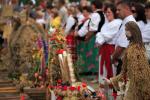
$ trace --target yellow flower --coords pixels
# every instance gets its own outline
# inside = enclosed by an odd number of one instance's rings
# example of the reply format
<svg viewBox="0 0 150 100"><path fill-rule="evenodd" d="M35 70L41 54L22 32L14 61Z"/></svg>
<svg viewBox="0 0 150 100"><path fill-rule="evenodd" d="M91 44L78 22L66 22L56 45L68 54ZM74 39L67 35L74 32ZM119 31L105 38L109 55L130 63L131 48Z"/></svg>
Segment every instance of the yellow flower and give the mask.
<svg viewBox="0 0 150 100"><path fill-rule="evenodd" d="M53 27L58 28L61 26L61 18L59 16L53 19L51 24L52 24Z"/></svg>

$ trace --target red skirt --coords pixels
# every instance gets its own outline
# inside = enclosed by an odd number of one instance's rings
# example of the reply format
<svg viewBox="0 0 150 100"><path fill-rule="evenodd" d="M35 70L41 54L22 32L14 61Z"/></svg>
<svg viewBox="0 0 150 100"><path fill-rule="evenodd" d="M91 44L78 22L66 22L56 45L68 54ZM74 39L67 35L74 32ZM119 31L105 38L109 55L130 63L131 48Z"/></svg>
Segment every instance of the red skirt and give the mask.
<svg viewBox="0 0 150 100"><path fill-rule="evenodd" d="M99 55L101 56L101 59L99 63L100 63L100 67L99 65L100 69L99 67L100 70L99 71L102 76L103 74L104 68L104 66L107 72L107 77L108 79L112 77L113 76L113 72L111 60L111 57L115 49L115 46L110 44L105 44L103 45L102 46L99 51Z"/></svg>

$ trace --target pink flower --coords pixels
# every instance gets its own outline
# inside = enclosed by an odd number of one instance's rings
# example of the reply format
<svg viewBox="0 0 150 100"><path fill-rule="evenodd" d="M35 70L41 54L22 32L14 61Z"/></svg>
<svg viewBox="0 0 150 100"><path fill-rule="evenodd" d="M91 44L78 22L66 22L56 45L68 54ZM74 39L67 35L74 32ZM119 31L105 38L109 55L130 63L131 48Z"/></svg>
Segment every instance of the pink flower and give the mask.
<svg viewBox="0 0 150 100"><path fill-rule="evenodd" d="M40 79L38 80L42 80L42 76L37 77Z"/></svg>
<svg viewBox="0 0 150 100"><path fill-rule="evenodd" d="M41 85L40 88L44 88L44 85Z"/></svg>
<svg viewBox="0 0 150 100"><path fill-rule="evenodd" d="M34 75L36 79L38 77L38 73L36 73Z"/></svg>

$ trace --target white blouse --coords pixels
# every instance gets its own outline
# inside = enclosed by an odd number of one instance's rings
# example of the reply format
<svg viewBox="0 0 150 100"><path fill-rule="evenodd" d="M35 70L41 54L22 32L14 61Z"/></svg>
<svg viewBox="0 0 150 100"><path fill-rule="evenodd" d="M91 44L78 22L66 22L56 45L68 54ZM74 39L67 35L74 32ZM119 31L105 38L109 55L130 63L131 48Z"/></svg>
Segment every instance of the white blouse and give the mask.
<svg viewBox="0 0 150 100"><path fill-rule="evenodd" d="M75 18L74 18L71 14L67 20L67 22L65 28L65 34L69 34L71 30L71 29L76 22Z"/></svg>
<svg viewBox="0 0 150 100"><path fill-rule="evenodd" d="M142 21L138 21L137 23L141 31L142 32L146 24Z"/></svg>
<svg viewBox="0 0 150 100"><path fill-rule="evenodd" d="M92 13L89 20L87 20L78 32L78 35L82 37L86 35L89 31L96 32L98 29L99 23L101 20L100 16L97 12L93 12L95 13Z"/></svg>
<svg viewBox="0 0 150 100"><path fill-rule="evenodd" d="M78 32L78 34L80 37L84 37L88 32L89 30L88 29L89 19L88 19L81 28Z"/></svg>
<svg viewBox="0 0 150 100"><path fill-rule="evenodd" d="M141 32L142 34L143 42L146 42L144 43L149 42L150 42L150 21L148 21L147 24L146 23Z"/></svg>
<svg viewBox="0 0 150 100"><path fill-rule="evenodd" d="M92 13L91 17L90 18L89 27L89 31L93 31L94 32L98 30L99 23L101 20L100 15L97 13Z"/></svg>
<svg viewBox="0 0 150 100"><path fill-rule="evenodd" d="M118 19L114 19L113 21L106 23L102 26L101 31L102 32L97 33L96 37L96 41L95 42L101 45L105 43L111 44L115 44L115 37L117 33L122 22L122 20Z"/></svg>

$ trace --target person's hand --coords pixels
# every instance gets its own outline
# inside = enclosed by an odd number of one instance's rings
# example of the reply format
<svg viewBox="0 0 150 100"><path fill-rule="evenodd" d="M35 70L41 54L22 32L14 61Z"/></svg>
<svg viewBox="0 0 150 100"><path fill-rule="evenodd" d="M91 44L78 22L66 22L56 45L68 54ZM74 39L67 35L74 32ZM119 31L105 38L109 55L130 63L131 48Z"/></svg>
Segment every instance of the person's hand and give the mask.
<svg viewBox="0 0 150 100"><path fill-rule="evenodd" d="M85 41L89 41L94 34L94 32L88 32L85 37Z"/></svg>
<svg viewBox="0 0 150 100"><path fill-rule="evenodd" d="M101 44L97 43L96 42L94 47L99 48L101 48Z"/></svg>
<svg viewBox="0 0 150 100"><path fill-rule="evenodd" d="M110 80L106 78L103 79L106 84L111 85L112 84Z"/></svg>
<svg viewBox="0 0 150 100"><path fill-rule="evenodd" d="M74 36L77 37L78 35L77 31L76 33L75 31Z"/></svg>

